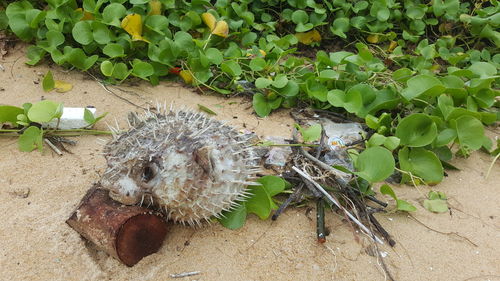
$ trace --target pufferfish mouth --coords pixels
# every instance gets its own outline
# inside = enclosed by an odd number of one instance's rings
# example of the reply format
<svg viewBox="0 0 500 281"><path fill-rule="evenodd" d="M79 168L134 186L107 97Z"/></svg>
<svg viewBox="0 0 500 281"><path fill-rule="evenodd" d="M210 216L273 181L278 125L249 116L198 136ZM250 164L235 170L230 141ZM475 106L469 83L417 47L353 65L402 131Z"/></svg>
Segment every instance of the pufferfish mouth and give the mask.
<svg viewBox="0 0 500 281"><path fill-rule="evenodd" d="M121 203L125 205L134 205L138 204L141 198L141 196L128 194L125 195L113 190L110 190L109 193L110 198Z"/></svg>

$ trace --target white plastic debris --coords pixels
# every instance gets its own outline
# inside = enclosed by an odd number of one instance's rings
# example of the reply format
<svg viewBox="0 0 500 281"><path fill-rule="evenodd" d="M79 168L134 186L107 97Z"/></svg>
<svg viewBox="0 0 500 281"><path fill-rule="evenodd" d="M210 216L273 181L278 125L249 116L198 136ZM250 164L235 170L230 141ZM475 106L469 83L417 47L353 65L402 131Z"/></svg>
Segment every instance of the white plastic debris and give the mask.
<svg viewBox="0 0 500 281"><path fill-rule="evenodd" d="M73 129L79 129L87 126L90 124L85 121L84 116L85 108L64 107L62 115L59 122L58 129L66 130ZM43 125L45 126L43 127L54 128L57 126L57 119L55 119L50 122ZM87 107L87 109L95 116L96 114L96 108Z"/></svg>
<svg viewBox="0 0 500 281"><path fill-rule="evenodd" d="M288 159L292 153L291 147L287 146L272 146L266 155L265 164L282 168L288 163ZM264 141L269 141L275 144L282 144L286 145L287 143L284 138L270 136L272 137L266 137Z"/></svg>
<svg viewBox="0 0 500 281"><path fill-rule="evenodd" d="M362 135L364 132L359 123L336 123L328 119L322 118L321 117L320 121L323 126L326 135L328 140L328 146L333 150L337 148L342 148L345 146L354 142L362 140Z"/></svg>

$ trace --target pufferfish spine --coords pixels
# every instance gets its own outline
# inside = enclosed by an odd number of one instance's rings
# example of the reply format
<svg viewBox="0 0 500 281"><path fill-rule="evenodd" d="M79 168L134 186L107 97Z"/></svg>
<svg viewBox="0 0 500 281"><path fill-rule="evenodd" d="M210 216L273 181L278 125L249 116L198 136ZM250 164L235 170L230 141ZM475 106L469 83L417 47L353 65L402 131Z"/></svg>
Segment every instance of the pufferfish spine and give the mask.
<svg viewBox="0 0 500 281"><path fill-rule="evenodd" d="M232 127L207 116L203 113L182 110L176 111L171 110L155 113L148 111L141 116L136 116L131 123L131 127L127 132L115 135L113 140L106 144L104 151L108 166L100 181L102 187L109 190L111 198L127 205L141 204L150 200L166 214L169 219L183 224L200 225L202 221L208 221L213 216L220 218L223 211L228 211L238 206L249 194L245 188L249 185L259 185L252 181L260 169L254 147L250 141L253 136L240 133Z"/></svg>

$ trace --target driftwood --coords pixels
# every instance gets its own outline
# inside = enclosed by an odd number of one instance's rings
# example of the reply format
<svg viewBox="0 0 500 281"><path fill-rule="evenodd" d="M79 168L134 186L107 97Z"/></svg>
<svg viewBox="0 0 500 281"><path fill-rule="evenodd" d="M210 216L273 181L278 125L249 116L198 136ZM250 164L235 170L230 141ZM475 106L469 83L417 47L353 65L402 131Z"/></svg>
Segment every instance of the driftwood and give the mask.
<svg viewBox="0 0 500 281"><path fill-rule="evenodd" d="M69 225L84 237L93 243L99 248L128 266L133 266L144 257L158 251L162 244L167 232L167 225L164 218L148 209L137 206L125 206L111 199L108 195L108 191L93 186L86 194L77 208L66 222Z"/></svg>

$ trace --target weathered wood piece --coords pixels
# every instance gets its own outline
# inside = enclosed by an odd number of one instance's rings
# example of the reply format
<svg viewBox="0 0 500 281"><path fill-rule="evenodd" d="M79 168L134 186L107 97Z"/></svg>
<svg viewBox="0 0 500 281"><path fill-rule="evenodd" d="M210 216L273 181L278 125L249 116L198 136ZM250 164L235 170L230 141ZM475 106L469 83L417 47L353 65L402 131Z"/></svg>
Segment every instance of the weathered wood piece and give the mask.
<svg viewBox="0 0 500 281"><path fill-rule="evenodd" d="M111 199L108 195L108 191L94 186L86 194L79 205L66 222L69 225L84 237L93 243L99 248L128 266L132 266L139 262L142 258L158 251L162 245L168 229L166 221L161 215L143 207L135 206L125 206Z"/></svg>

